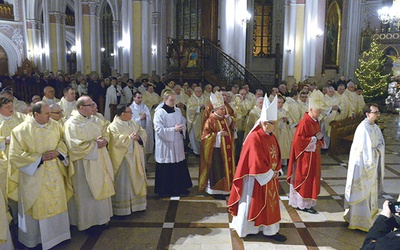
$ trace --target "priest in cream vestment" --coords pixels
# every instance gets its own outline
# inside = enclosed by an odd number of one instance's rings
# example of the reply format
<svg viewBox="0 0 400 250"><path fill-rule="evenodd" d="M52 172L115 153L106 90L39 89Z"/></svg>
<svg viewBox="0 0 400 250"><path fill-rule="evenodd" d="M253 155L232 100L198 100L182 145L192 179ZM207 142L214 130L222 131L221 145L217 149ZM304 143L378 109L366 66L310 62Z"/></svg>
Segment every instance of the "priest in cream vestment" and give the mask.
<svg viewBox="0 0 400 250"><path fill-rule="evenodd" d="M117 107L117 112L113 122L109 125L108 130L110 141L108 146L111 160L113 165L115 176L115 190L116 194L112 198L114 215L125 216L137 211L142 211L146 209L147 182L145 168L144 147L147 137L146 132L139 124L132 120L132 112L130 108L125 105L121 105Z"/></svg>
<svg viewBox="0 0 400 250"><path fill-rule="evenodd" d="M28 247L34 247L41 243L43 249L48 249L53 247L63 241L70 239L69 220L67 209L67 201L72 195L72 189L69 176L70 171L67 153L67 148L63 141L63 134L61 125L50 118L50 109L48 105L42 101L33 105L32 110L33 116L28 116L25 121L12 130L9 154L9 161L12 168L17 169L11 177L12 181L17 180L18 190L14 190L10 198L18 201L18 215L19 219L18 224L18 240ZM14 177L18 174L18 178Z"/></svg>
<svg viewBox="0 0 400 250"><path fill-rule="evenodd" d="M66 120L70 117L73 110L76 110L75 91L75 90L70 87L68 87L63 90L64 95L61 99L60 102L57 103L61 108L63 112L63 114Z"/></svg>
<svg viewBox="0 0 400 250"><path fill-rule="evenodd" d="M340 102L341 98L337 95L335 95L335 89L331 86L329 86L326 94L325 94L323 99L325 104L322 111L324 113L324 117L321 121L321 130L324 135L324 140L326 144L326 148L328 148L330 144L330 138L332 127L330 124L333 120L334 121L340 120L342 110L340 108Z"/></svg>
<svg viewBox="0 0 400 250"><path fill-rule="evenodd" d="M202 129L204 113L205 108L208 101L204 100L206 99L202 94L201 87L195 87L194 91L194 95L189 98L187 102L187 110L186 114L187 118L187 126L190 143L192 149L195 155L200 155L200 146Z"/></svg>
<svg viewBox="0 0 400 250"><path fill-rule="evenodd" d="M282 96L278 95L278 103L277 116L277 120L274 132L276 138L280 147L282 163L282 165L286 165L290 155L291 144L293 139L293 135L291 130L290 127L290 121L288 115L286 111L283 107L285 102L284 98Z"/></svg>
<svg viewBox="0 0 400 250"><path fill-rule="evenodd" d="M111 196L115 194L114 187L114 175L111 160L106 147L108 135L99 121L93 114L97 108L95 103L89 96L81 96L77 102L77 111L73 111L71 116L64 125L66 145L68 146L70 159L74 166L74 173L72 176L72 182L74 190L74 195L69 204L70 223L77 226L79 230L84 230L97 225L103 225L108 223L113 214L112 207Z"/></svg>
<svg viewBox="0 0 400 250"><path fill-rule="evenodd" d="M244 138L246 138L249 132L254 126L257 120L260 118L262 106L263 106L264 98L265 97L260 97L256 99L256 104L254 107L250 112L248 116L246 121L246 125L245 129Z"/></svg>
<svg viewBox="0 0 400 250"><path fill-rule="evenodd" d="M8 177L9 171L15 172L17 170L13 169L9 169L8 159L9 147L12 129L18 125L23 122L26 116L24 114L14 111L13 99L11 99L4 97L0 97L0 189L4 197L7 197L6 188ZM17 202L12 201L8 204L12 208L12 212L15 216L18 210L17 207ZM10 189L15 189L18 187L14 184L12 184ZM17 221L16 217L14 221Z"/></svg>
<svg viewBox="0 0 400 250"><path fill-rule="evenodd" d="M379 110L376 104L371 104L363 110L367 118L359 124L355 132L354 137L349 156L349 160L347 178L345 192L345 211L344 218L349 224L349 229L356 229L368 232L374 221L375 216L378 212L378 194L383 191L384 170L385 144L384 139L381 131L376 122L380 114Z"/></svg>

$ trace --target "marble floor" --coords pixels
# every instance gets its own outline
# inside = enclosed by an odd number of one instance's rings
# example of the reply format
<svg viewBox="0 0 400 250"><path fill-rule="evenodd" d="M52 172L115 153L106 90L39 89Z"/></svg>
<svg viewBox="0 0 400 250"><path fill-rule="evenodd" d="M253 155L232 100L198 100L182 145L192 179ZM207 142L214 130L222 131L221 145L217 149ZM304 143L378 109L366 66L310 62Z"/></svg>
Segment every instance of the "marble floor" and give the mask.
<svg viewBox="0 0 400 250"><path fill-rule="evenodd" d="M279 243L265 237L261 234L249 236L243 239L238 237L235 231L229 229L229 222L231 218L227 211L225 199L217 199L197 191L198 171L198 158L192 155L188 156L188 161L192 178L194 184L188 197L182 197L160 198L154 194L154 159L150 156L148 166L149 192L147 211L135 213L125 218L112 218L109 228L96 236L90 236L71 227L72 239L68 244L55 247L55 249L186 249L194 250L201 249L338 249L360 249L366 233L360 231L349 230L343 219L344 203L344 189L347 171L348 154L338 155L331 155L323 154L322 159L322 172L321 191L316 208L320 214L313 215L294 209L288 205L288 196L289 188L284 176L280 177L281 213L282 217L281 226L281 233L287 236L288 240L284 243ZM386 171L383 194L379 196L380 208L385 199L396 199L400 192L399 186L400 182L400 120L399 115L393 115L382 114L380 121L385 128L384 133L386 144Z"/></svg>

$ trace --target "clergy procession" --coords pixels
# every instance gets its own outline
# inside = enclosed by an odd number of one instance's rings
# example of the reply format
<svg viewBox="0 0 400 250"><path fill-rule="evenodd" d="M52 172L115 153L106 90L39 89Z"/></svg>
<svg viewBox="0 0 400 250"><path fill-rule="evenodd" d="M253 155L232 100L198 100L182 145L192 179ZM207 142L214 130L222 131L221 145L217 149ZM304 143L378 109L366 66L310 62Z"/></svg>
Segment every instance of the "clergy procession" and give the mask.
<svg viewBox="0 0 400 250"><path fill-rule="evenodd" d="M378 104L365 104L361 90L352 83L322 86L320 91L315 84L294 84L290 89L285 81L268 93L260 89L251 92L248 84L234 85L230 88L194 83L180 85L163 77L160 82L128 79L126 83L120 78L113 77L102 81L107 89L100 95L90 87L98 80L94 76L87 86L86 79L77 85L75 79L57 97L53 86L44 87L42 96L38 94L32 97L32 103L27 104L15 98L11 89L3 89L0 94L0 188L0 218L2 227L0 231L0 249L13 249L13 240L29 248L39 246L46 250L71 240L70 225L90 235L95 235L105 230L112 216L122 217L147 209L147 162L153 155L156 163L154 191L160 198L182 196L188 196L193 185L187 162L187 154L194 154L199 163L198 190L217 199L227 200L228 211L233 215L231 226L241 238L259 232L279 243L288 239L280 231L280 202L278 177L283 176L290 186L289 205L301 212L318 215L316 207L321 183L321 153L326 153L331 139L331 121L363 115L367 118L356 129L350 156L345 195L347 208L343 216L350 229L369 231L378 212L378 192L383 188L385 143L376 121L380 114ZM18 227L16 236L10 233L9 223Z"/></svg>

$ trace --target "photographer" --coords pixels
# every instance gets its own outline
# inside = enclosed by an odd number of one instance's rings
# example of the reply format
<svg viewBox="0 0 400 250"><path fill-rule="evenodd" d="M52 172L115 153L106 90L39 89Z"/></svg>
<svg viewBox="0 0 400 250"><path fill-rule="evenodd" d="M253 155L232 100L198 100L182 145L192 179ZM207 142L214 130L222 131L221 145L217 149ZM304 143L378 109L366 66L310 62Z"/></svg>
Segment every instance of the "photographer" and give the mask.
<svg viewBox="0 0 400 250"><path fill-rule="evenodd" d="M390 201L386 200L383 205L383 209L381 213L377 218L368 233L361 249L363 250L370 249L400 249L400 231L398 228L400 228L399 221L400 223L400 217L392 213L391 209L389 207L389 202ZM398 230L393 231L394 227Z"/></svg>

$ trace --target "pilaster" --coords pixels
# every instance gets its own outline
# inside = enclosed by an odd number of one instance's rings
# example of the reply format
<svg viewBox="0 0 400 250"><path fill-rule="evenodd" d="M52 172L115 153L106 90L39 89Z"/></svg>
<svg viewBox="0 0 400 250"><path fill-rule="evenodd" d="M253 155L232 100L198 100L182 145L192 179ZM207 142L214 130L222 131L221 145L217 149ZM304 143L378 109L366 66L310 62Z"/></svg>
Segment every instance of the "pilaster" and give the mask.
<svg viewBox="0 0 400 250"><path fill-rule="evenodd" d="M65 14L60 12L49 12L49 27L50 25L49 42L50 56L51 62L50 67L51 71L56 72L60 71L64 72L66 69L66 62L65 29Z"/></svg>

